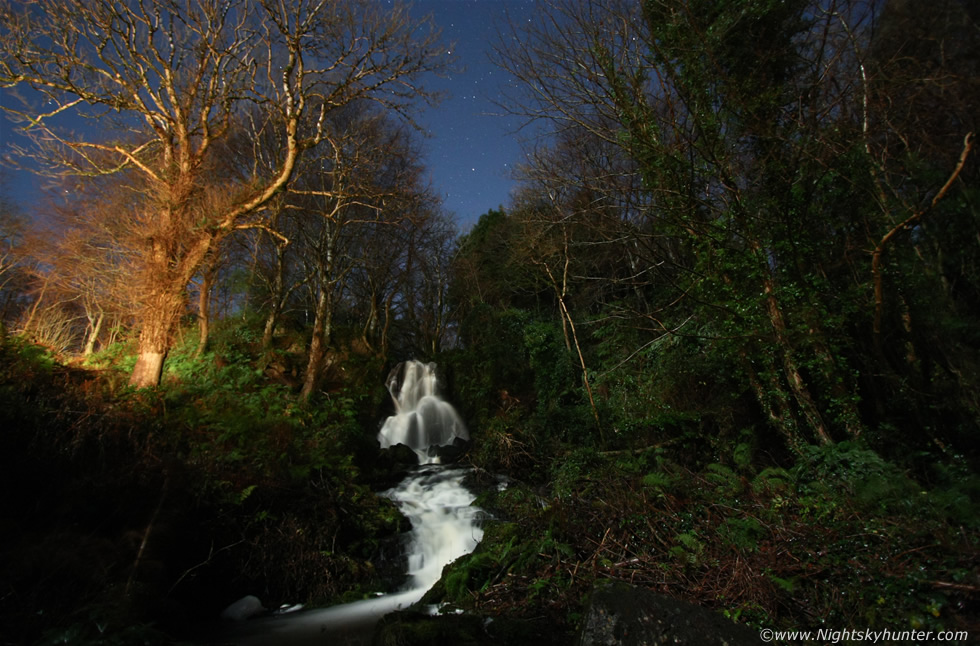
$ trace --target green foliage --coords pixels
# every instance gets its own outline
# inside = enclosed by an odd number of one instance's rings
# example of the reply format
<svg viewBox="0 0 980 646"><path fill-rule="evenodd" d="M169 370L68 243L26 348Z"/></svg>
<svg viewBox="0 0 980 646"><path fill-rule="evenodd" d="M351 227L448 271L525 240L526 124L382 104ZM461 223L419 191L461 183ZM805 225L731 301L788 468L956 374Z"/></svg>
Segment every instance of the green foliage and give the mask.
<svg viewBox="0 0 980 646"><path fill-rule="evenodd" d="M540 534L528 534L521 525L513 522L492 522L486 527L484 538L473 553L462 557L448 567L443 580L445 599L453 604L464 604L476 593L484 592L507 577L522 576L537 572L542 560L554 562L573 556L573 547L557 538L553 529L547 528ZM532 579L528 587L530 599L558 594L569 585L569 581L561 577L539 576Z"/></svg>
<svg viewBox="0 0 980 646"><path fill-rule="evenodd" d="M576 370L570 353L564 344L560 327L550 322L533 321L524 326L523 343L527 353L529 367L534 376L535 393L538 400L539 411L546 415L552 409L560 408L568 403L568 399L575 387Z"/></svg>
<svg viewBox="0 0 980 646"><path fill-rule="evenodd" d="M707 465L704 477L707 482L714 486L715 490L719 495L728 496L735 496L743 490L743 484L740 476L727 466L716 463Z"/></svg>
<svg viewBox="0 0 980 646"><path fill-rule="evenodd" d="M796 469L797 477L814 488L830 487L854 497L856 501L870 509L885 510L895 505L916 504L920 487L912 481L898 468L873 451L861 447L855 443L843 442L835 445L819 447L815 446L807 447L803 458Z"/></svg>
<svg viewBox="0 0 980 646"><path fill-rule="evenodd" d="M697 567L701 563L706 545L698 538L696 534L688 532L683 532L674 536L675 545L672 546L669 551L670 556L685 566Z"/></svg>
<svg viewBox="0 0 980 646"><path fill-rule="evenodd" d="M751 484L753 491L759 494L769 493L772 494L778 494L786 492L792 484L792 475L786 470L779 467L768 467L760 472L754 479Z"/></svg>
<svg viewBox="0 0 980 646"><path fill-rule="evenodd" d="M33 635L25 643L41 640L40 628L50 629L44 639L59 643L164 643L154 630L143 628L165 595L173 603L200 598L223 598L261 585L269 598L327 601L358 585L381 590L390 574L374 564L383 544L404 531L404 520L392 503L375 495L363 480L353 451L365 433L358 420L366 394L350 389L300 405L292 389L266 380L255 335L230 325L217 328L213 350L195 359L193 343L177 345L161 387L136 391L124 386L125 376L106 366L98 372L59 365L37 349L8 338L0 346L0 401L5 432L0 472L6 486L32 489L29 505L10 499L1 512L25 531L2 536L0 551L5 560L4 578L22 592L9 597L0 614L11 635ZM129 577L143 533L149 538L144 560L131 583ZM116 608L111 621L85 615L79 608ZM104 366L118 359L115 347L100 358Z"/></svg>
<svg viewBox="0 0 980 646"><path fill-rule="evenodd" d="M747 551L757 551L759 542L766 534L764 526L754 517L727 518L719 528L719 535L722 540L740 550Z"/></svg>
<svg viewBox="0 0 980 646"><path fill-rule="evenodd" d="M519 310L507 310L498 312L487 306L480 305L474 308L461 323L461 335L468 340L465 348L446 353L440 357L439 361L453 377L454 390L465 418L472 421L474 426L478 427L497 412L494 404L501 402L501 391L512 393L520 400L532 389L523 340L523 328L530 321L529 313Z"/></svg>
<svg viewBox="0 0 980 646"><path fill-rule="evenodd" d="M558 499L581 495L586 495L595 479L594 473L596 469L604 464L593 448L585 447L574 450L565 456L555 459L552 464L550 481L553 493Z"/></svg>
<svg viewBox="0 0 980 646"><path fill-rule="evenodd" d="M16 355L16 360L21 361L34 367L34 369L49 374L58 361L53 353L48 349L39 345L35 345L25 340L16 338L13 338L7 341Z"/></svg>
<svg viewBox="0 0 980 646"><path fill-rule="evenodd" d="M148 646L164 645L173 643L172 638L148 625L131 625L117 626L105 623L99 620L88 622L77 623L65 628L52 630L45 633L36 646L54 646L58 645L75 646L131 646L137 644Z"/></svg>
<svg viewBox="0 0 980 646"><path fill-rule="evenodd" d="M504 576L508 569L512 568L522 556L520 549L520 527L515 523L504 523L494 522L485 527L483 540L473 554L461 558L458 562L453 564L446 574L443 583L448 600L457 603L466 599L471 590L477 591L484 590Z"/></svg>
<svg viewBox="0 0 980 646"><path fill-rule="evenodd" d="M107 370L113 370L123 373L130 373L136 361L135 344L132 340L123 340L103 347L86 358L85 365L98 369Z"/></svg>
<svg viewBox="0 0 980 646"><path fill-rule="evenodd" d="M939 476L935 485L920 500L919 504L955 524L974 529L980 528L980 475L970 472L961 461L960 459L949 465L938 462L933 463L933 469Z"/></svg>
<svg viewBox="0 0 980 646"><path fill-rule="evenodd" d="M660 472L651 472L642 477L642 482L643 486L660 491L665 491L670 490L675 483L675 478L668 474Z"/></svg>

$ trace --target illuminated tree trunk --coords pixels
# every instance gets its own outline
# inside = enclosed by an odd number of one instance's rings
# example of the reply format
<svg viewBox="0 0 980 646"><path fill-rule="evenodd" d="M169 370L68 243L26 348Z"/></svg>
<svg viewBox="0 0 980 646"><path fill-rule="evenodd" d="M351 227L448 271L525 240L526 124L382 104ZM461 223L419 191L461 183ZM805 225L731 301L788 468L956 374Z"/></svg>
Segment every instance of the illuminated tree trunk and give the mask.
<svg viewBox="0 0 980 646"><path fill-rule="evenodd" d="M210 321L210 297L213 281L213 269L209 268L204 271L202 275L198 300L199 336L198 348L195 352L195 357L201 357L206 350L209 341Z"/></svg>
<svg viewBox="0 0 980 646"><path fill-rule="evenodd" d="M284 291L284 280L285 269L284 250L281 246L277 246L276 259L276 267L271 288L271 301L263 332L262 343L262 348L267 348L271 345L278 321L281 314L285 298Z"/></svg>
<svg viewBox="0 0 980 646"><path fill-rule="evenodd" d="M824 444L832 443L819 410L799 369L794 354L794 350L788 340L785 322L780 306L772 293L771 281L766 280L766 293L767 309L776 338L786 380L800 409L803 413L816 436Z"/></svg>
<svg viewBox="0 0 980 646"><path fill-rule="evenodd" d="M332 333L333 304L332 291L329 287L320 291L316 305L313 329L308 361L301 395L303 399L308 399L318 385L320 374L324 366L324 362Z"/></svg>
<svg viewBox="0 0 980 646"><path fill-rule="evenodd" d="M199 270L213 242L212 235L200 234L184 252L171 253L161 242L155 242L147 260L143 276L145 297L139 319L140 334L137 351L138 357L129 382L134 387L141 388L159 385L165 360L170 348L181 317L186 310L187 300L186 288L194 274Z"/></svg>
<svg viewBox="0 0 980 646"><path fill-rule="evenodd" d="M370 309L367 318L366 322L362 330L361 338L364 345L369 351L375 351L374 342L377 338L378 334L380 310L380 296L379 291L376 286L372 284L372 289L368 299Z"/></svg>
<svg viewBox="0 0 980 646"><path fill-rule="evenodd" d="M758 402L774 428L783 435L788 446L795 452L799 454L807 443L801 439L795 419L784 395L784 391L778 382L777 373L772 366L766 366L765 373L768 383L764 384L760 378L760 374L748 357L746 351L742 349L739 355L746 378Z"/></svg>
<svg viewBox="0 0 980 646"><path fill-rule="evenodd" d="M94 351L94 347L102 328L103 322L104 324L105 313L100 310L94 317L90 317L89 322L90 327L83 353L83 356L90 356Z"/></svg>
<svg viewBox="0 0 980 646"><path fill-rule="evenodd" d="M138 357L129 384L137 388L151 387L159 385L165 360L180 316L186 306L182 288L179 294L174 294L172 290L164 290L148 298L142 320L141 331L138 344Z"/></svg>
<svg viewBox="0 0 980 646"><path fill-rule="evenodd" d="M140 211L134 252L148 252L139 259L135 301L140 303L138 358L129 383L137 387L156 385L186 301L186 288L216 237L265 224L263 206L285 189L302 154L323 141L326 113L367 98L404 115L412 104L436 97L419 84L446 66L432 20L416 21L409 11L366 3L283 3L240 0L193 2L117 2L110 0L40 0L35 3L4 3L0 18L0 87L29 87L38 100L22 114L31 154L56 176L93 178L129 173L145 182L137 207ZM244 112L254 106L271 106L259 129L271 124L279 143L269 165L254 157L236 165L241 182L208 183L208 173L224 164L228 149L214 143L231 140ZM126 126L126 137L114 138L95 127L67 137L52 132L48 123L63 113L96 118L114 112Z"/></svg>

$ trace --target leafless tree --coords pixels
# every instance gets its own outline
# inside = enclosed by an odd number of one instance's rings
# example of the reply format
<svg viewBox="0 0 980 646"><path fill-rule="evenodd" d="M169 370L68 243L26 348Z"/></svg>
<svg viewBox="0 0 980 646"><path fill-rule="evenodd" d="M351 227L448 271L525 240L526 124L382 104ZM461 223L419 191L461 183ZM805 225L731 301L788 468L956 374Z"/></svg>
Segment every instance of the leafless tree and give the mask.
<svg viewBox="0 0 980 646"><path fill-rule="evenodd" d="M366 237L379 226L390 226L404 217L405 205L416 199L417 181L420 171L417 154L408 131L397 124L385 113L353 104L327 121L323 143L307 157L306 163L310 168L293 187L291 196L308 214L298 232L301 240L301 261L306 269L306 286L310 290L313 313L313 329L302 395L307 398L316 388L332 338L336 312L351 273L363 263L363 252L373 244Z"/></svg>
<svg viewBox="0 0 980 646"><path fill-rule="evenodd" d="M186 288L217 241L239 228L264 226L265 206L288 185L304 152L324 140L326 114L353 101L367 98L403 114L419 99L432 98L419 84L423 74L441 68L443 61L431 23L419 25L402 5L386 6L366 0L304 0L294 3L204 0L192 4L173 1L41 0L25 3L5 2L0 9L0 88L30 88L29 105L11 114L20 120L32 144L19 152L45 160L49 173L84 178L134 170L141 177L143 200L135 219L143 232L140 263L139 357L130 380L137 387L157 384L181 314L186 306ZM249 105L258 105L269 120L281 125L283 154L273 170L255 166L242 182L218 188L203 179L216 167L217 143L225 138ZM124 133L110 138L101 126L73 133L57 128L58 119L70 112L93 118L102 126L112 121Z"/></svg>
<svg viewBox="0 0 980 646"><path fill-rule="evenodd" d="M12 200L7 197L5 177L0 174L0 340L6 333L6 323L16 315L17 305L23 292L25 277L20 267L22 259L20 247L24 235L25 223L20 209Z"/></svg>

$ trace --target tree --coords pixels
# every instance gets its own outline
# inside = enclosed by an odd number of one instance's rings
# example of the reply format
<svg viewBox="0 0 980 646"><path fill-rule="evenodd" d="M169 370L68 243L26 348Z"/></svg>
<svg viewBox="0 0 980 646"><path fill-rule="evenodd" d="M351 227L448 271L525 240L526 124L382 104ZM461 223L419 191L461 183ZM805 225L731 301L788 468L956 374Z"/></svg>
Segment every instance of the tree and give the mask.
<svg viewBox="0 0 980 646"><path fill-rule="evenodd" d="M6 189L6 176L0 174L0 341L6 333L6 325L18 312L18 307L25 284L25 278L21 266L21 254L19 249L24 233L25 225L22 213L15 203L7 197Z"/></svg>
<svg viewBox="0 0 980 646"><path fill-rule="evenodd" d="M401 113L419 99L432 98L419 84L420 76L443 65L431 25L413 22L404 6L385 9L369 1L314 0L292 3L205 0L199 3L40 0L23 7L8 2L0 10L0 87L29 86L41 100L15 113L34 146L23 153L44 159L51 173L87 177L134 170L142 180L143 203L138 218L142 230L138 359L130 383L139 387L157 384L175 329L186 304L186 287L214 245L236 229L263 225L263 207L287 186L303 153L323 140L326 114L362 97ZM273 170L247 169L245 181L217 188L203 179L216 167L217 143L227 136L248 105L260 105L265 117L282 125L284 155ZM90 129L76 135L56 128L57 117L69 112L118 123L124 134L111 139Z"/></svg>
<svg viewBox="0 0 980 646"><path fill-rule="evenodd" d="M298 232L302 242L300 259L305 267L314 315L312 335L302 395L308 398L316 387L332 339L334 319L352 272L364 263L364 253L373 243L366 236L378 227L395 226L411 215L411 205L420 200L418 153L407 130L384 113L363 105L352 104L345 109L335 112L326 124L323 144L307 158L306 163L311 167L292 188L297 205L309 214Z"/></svg>
<svg viewBox="0 0 980 646"><path fill-rule="evenodd" d="M415 233L408 248L414 257L411 267L414 271L406 277L404 291L413 293L405 299L412 307L407 316L417 337L416 352L424 356L435 356L444 349L451 336L450 329L454 319L455 309L449 300L449 288L451 280L451 265L456 243L456 230L453 222L440 211L437 204L428 204L423 200L421 217L409 221Z"/></svg>
<svg viewBox="0 0 980 646"><path fill-rule="evenodd" d="M499 62L522 82L523 93L511 99L511 110L550 126L555 144L533 160L528 179L546 187L550 202L563 205L557 217L571 258L574 245L601 239L621 250L623 269L608 265L596 277L620 303L636 309L632 319L657 324L655 334L692 335L735 370L740 370L766 417L793 448L862 433L851 358L856 341L843 333L849 308L835 294L850 291L845 269L859 249L852 232L856 223L841 201L863 202L867 184L850 183L848 199L840 183L854 174L854 135L860 127L860 63L853 53L853 35L867 30L874 16L862 3L761 2L757 3L657 0L641 3L550 0L543 19L516 40L522 44L498 49ZM552 268L553 282L563 300L566 284ZM594 239L575 226L594 221ZM628 301L617 283L635 291ZM636 357L644 345L626 351Z"/></svg>
<svg viewBox="0 0 980 646"><path fill-rule="evenodd" d="M744 3L691 0L648 0L641 4L552 0L547 19L521 40L524 46L501 51L501 62L523 80L528 91L513 104L518 112L553 124L553 146L535 157L527 177L554 195L584 195L593 212L616 205L594 230L617 231L629 269L603 268L597 275L635 288L635 298L616 291L617 311L605 309L637 324L645 318L671 337L687 339L746 384L763 414L791 448L860 436L881 423L898 398L869 375L894 373L896 385L909 378L901 362L937 354L925 350L929 333L948 338L970 298L940 299L934 295L975 292L969 259L977 256L961 234L977 227L963 179L974 173L969 164L975 115L968 107L976 93L975 56L979 41L962 2L944 2L914 19L920 5L894 1L880 14L872 4L842 0ZM639 337L623 361L636 357L652 342ZM896 245L897 234L909 231L916 253ZM964 365L939 357L950 375L967 373ZM954 333L964 358L975 342ZM950 212L934 221L921 216L937 206ZM891 296L882 296L882 274L893 276ZM873 350L886 335L906 343ZM931 317L935 333L920 323ZM930 233L941 226L945 240ZM915 370L927 381L925 364ZM970 381L956 377L957 389Z"/></svg>

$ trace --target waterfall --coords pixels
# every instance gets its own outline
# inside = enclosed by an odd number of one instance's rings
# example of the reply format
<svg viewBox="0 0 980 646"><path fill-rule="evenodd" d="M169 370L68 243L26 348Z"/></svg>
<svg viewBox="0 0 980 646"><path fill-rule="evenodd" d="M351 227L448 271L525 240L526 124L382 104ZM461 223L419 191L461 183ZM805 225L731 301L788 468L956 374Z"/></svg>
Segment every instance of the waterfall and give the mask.
<svg viewBox="0 0 980 646"><path fill-rule="evenodd" d="M396 412L386 420L377 437L382 449L402 443L412 449L418 457L420 468L384 495L394 501L412 524L413 530L408 552L409 582L407 589L417 591L419 599L439 580L443 567L460 556L470 553L482 537L482 530L473 522L479 510L470 506L475 497L461 485L467 470L439 466L438 447L452 445L457 439L469 440L468 431L454 407L442 398L435 364L410 361L398 365L392 370L386 383L395 405Z"/></svg>
<svg viewBox="0 0 980 646"><path fill-rule="evenodd" d="M438 463L437 447L452 445L456 439L469 440L468 432L457 412L441 395L435 365L412 361L396 366L386 383L395 405L395 414L386 420L377 438L382 449L401 444L411 447L419 457L419 466L398 485L380 494L392 500L410 521L412 528L406 544L408 582L401 590L372 599L316 610L304 610L277 617L250 620L223 635L226 642L247 646L292 646L329 643L339 646L369 645L375 624L383 615L416 604L439 579L445 566L473 550L482 538L483 532L476 521L482 511L470 505L475 498L462 484L468 469Z"/></svg>
<svg viewBox="0 0 980 646"><path fill-rule="evenodd" d="M440 579L444 566L473 550L482 538L483 530L474 523L481 510L471 506L475 497L461 484L467 473L466 469L433 466L423 468L383 495L394 501L412 524L412 531L407 551L409 580L405 591L416 591L418 600Z"/></svg>
<svg viewBox="0 0 980 646"><path fill-rule="evenodd" d="M439 462L437 447L452 445L456 439L469 440L469 434L462 420L452 405L442 398L435 364L410 361L398 365L391 372L386 383L395 405L395 414L386 420L378 435L378 439L382 449L401 444L413 449L418 456L420 464L431 464Z"/></svg>

